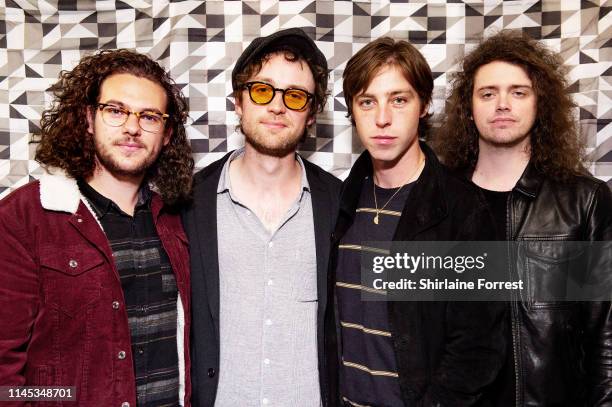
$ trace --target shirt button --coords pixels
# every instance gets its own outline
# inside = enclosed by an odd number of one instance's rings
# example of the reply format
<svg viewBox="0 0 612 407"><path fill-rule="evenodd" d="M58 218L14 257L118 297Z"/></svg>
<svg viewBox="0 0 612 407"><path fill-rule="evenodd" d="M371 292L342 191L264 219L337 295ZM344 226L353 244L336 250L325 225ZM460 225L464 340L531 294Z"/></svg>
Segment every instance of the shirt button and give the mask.
<svg viewBox="0 0 612 407"><path fill-rule="evenodd" d="M268 319L266 319L265 322L266 325L268 326L272 325L272 320Z"/></svg>
<svg viewBox="0 0 612 407"><path fill-rule="evenodd" d="M275 245L274 244L273 242L269 242L268 245L269 248L271 248Z"/></svg>
<svg viewBox="0 0 612 407"><path fill-rule="evenodd" d="M142 348L138 348L138 354L140 355L144 354L144 350Z"/></svg>
<svg viewBox="0 0 612 407"><path fill-rule="evenodd" d="M83 219L79 217L78 219L77 217L77 222L80 223L84 222L83 221Z"/></svg>
<svg viewBox="0 0 612 407"><path fill-rule="evenodd" d="M68 265L69 263L69 267L74 268L76 268L78 266L78 262L76 260L72 259L70 259Z"/></svg>
<svg viewBox="0 0 612 407"><path fill-rule="evenodd" d="M270 360L267 358L265 359L264 360L264 364L268 365L270 364Z"/></svg>
<svg viewBox="0 0 612 407"><path fill-rule="evenodd" d="M271 280L268 280L267 284L268 286L272 286L273 284L273 280L269 279Z"/></svg>
<svg viewBox="0 0 612 407"><path fill-rule="evenodd" d="M126 352L125 351L122 351L118 352L118 359L122 360L125 359L126 355Z"/></svg>
<svg viewBox="0 0 612 407"><path fill-rule="evenodd" d="M130 407L130 403L128 402L123 402L121 405L121 407Z"/></svg>
<svg viewBox="0 0 612 407"><path fill-rule="evenodd" d="M268 398L263 398L262 401L263 404L266 405L270 402L269 401Z"/></svg>
<svg viewBox="0 0 612 407"><path fill-rule="evenodd" d="M112 308L116 310L117 308L118 310L120 305L118 301L113 301L112 304Z"/></svg>
<svg viewBox="0 0 612 407"><path fill-rule="evenodd" d="M209 368L207 372L209 378L213 378L215 376L215 372L216 373L214 368Z"/></svg>

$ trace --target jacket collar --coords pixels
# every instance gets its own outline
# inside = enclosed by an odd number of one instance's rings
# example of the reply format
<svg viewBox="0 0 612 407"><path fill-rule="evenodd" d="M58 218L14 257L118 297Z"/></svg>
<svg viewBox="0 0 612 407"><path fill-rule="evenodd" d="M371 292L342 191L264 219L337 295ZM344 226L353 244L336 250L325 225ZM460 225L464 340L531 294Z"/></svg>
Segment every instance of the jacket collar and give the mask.
<svg viewBox="0 0 612 407"><path fill-rule="evenodd" d="M448 209L447 198L442 182L444 176L442 166L433 152L424 142L419 142L426 159L424 169L414 186L403 210L398 225L410 224L410 235L416 234L431 224L446 216ZM338 222L344 224L336 232L337 237L342 236L354 218L365 177L370 176L373 171L371 156L368 151L364 151L354 164L349 175L345 181L342 190L340 208L342 217L349 218L349 222ZM403 240L408 240L408 236L402 236Z"/></svg>
<svg viewBox="0 0 612 407"><path fill-rule="evenodd" d="M40 186L40 194L41 206L47 210L76 214L82 200L92 214L96 214L83 197L78 186L77 180L67 175L64 170L57 168L47 168L39 180ZM149 190L146 193L152 194L151 208L155 217L159 214L163 206L163 203L158 195Z"/></svg>
<svg viewBox="0 0 612 407"><path fill-rule="evenodd" d="M77 211L81 200L81 196L76 179L69 177L63 170L55 168L48 168L43 174L40 179L40 196L41 204L44 209L75 214Z"/></svg>
<svg viewBox="0 0 612 407"><path fill-rule="evenodd" d="M535 198L543 180L542 174L537 170L531 160L529 162L514 188L512 189L530 197L531 198Z"/></svg>

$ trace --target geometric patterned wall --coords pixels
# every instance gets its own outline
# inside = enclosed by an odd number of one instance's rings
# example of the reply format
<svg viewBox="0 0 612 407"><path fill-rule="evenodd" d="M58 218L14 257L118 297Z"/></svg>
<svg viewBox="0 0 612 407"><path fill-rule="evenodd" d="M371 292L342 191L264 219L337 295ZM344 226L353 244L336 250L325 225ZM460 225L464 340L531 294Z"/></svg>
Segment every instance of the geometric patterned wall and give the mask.
<svg viewBox="0 0 612 407"><path fill-rule="evenodd" d="M199 169L242 142L234 130L237 122L231 96L231 71L238 56L253 38L290 27L302 27L313 37L327 58L332 71L330 85L331 98L301 150L310 159L339 176L345 175L361 148L345 116L346 108L342 95L342 72L348 58L370 40L386 35L411 41L426 57L435 74L434 119L439 120L447 88L447 73L457 70L456 61L485 34L504 28L521 28L560 53L570 68L570 90L579 107L576 115L580 121L581 134L587 141L591 171L600 178L612 183L612 5L604 0L535 1L416 1L408 3L401 1L168 1L161 0L100 1L0 0L0 196L40 175L41 170L33 159L34 145L29 143L32 132L36 132L41 113L51 100L45 89L57 80L60 70L73 68L82 55L103 48L134 48L155 58L169 71L189 99L192 120L187 130L195 153L196 165Z"/></svg>

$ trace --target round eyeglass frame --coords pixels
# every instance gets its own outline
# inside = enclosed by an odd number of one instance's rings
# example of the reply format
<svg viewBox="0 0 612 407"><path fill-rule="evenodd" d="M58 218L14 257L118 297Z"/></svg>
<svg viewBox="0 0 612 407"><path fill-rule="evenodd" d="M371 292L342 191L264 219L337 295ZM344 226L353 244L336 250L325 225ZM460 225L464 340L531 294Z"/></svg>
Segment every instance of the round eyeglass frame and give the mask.
<svg viewBox="0 0 612 407"><path fill-rule="evenodd" d="M282 92L282 100L285 107L290 110L295 111L303 111L307 107L310 100L314 99L314 95L309 92L302 89L296 88L288 88L284 89L280 88L276 88L272 85L268 83L260 81L252 81L244 84L242 88L248 90L250 100L254 103L258 105L266 105L272 102L276 96L276 92ZM263 85L267 86L273 90L272 97L266 102L257 102L254 98L252 94L252 89L254 85ZM296 91L304 93L306 96L306 100L303 106L299 108L293 108L288 105L285 99L286 93L289 91Z"/></svg>
<svg viewBox="0 0 612 407"><path fill-rule="evenodd" d="M130 115L131 114L135 115L140 129L146 132L152 133L156 133L162 131L170 115L149 111L145 111L137 112L129 110L111 103L98 103L94 106L101 112L102 119L104 123L112 127L119 127L124 125L127 121ZM141 122L141 115L144 114L153 114L159 117L162 121L162 127L159 129L151 130L144 128ZM112 107L125 113L126 113L125 118L121 123L115 122L119 124L110 123L107 118L105 118L105 107Z"/></svg>

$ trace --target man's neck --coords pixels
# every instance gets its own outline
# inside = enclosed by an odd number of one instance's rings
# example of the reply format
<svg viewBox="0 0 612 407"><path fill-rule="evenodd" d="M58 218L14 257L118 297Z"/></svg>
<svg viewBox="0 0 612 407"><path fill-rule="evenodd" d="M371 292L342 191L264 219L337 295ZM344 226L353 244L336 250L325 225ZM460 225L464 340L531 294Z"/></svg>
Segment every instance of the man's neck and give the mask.
<svg viewBox="0 0 612 407"><path fill-rule="evenodd" d="M96 168L93 176L86 180L89 185L102 195L114 202L121 210L132 216L138 199L138 193L143 177L132 177L118 178L114 176L107 171Z"/></svg>
<svg viewBox="0 0 612 407"><path fill-rule="evenodd" d="M529 162L530 156L530 147L529 143L523 143L520 145L508 147L491 146L491 145L479 141L479 153L478 158L472 178L473 183L485 189L495 191L508 191L512 190L520 178Z"/></svg>
<svg viewBox="0 0 612 407"><path fill-rule="evenodd" d="M405 154L396 161L391 162L372 159L372 163L374 172L374 181L379 187L386 188L396 188L416 180L420 175L424 167L425 155L417 142L407 150Z"/></svg>
<svg viewBox="0 0 612 407"><path fill-rule="evenodd" d="M249 184L249 189L264 192L280 191L286 190L287 186L295 183L299 183L301 178L301 169L295 157L295 153L293 152L281 157L272 156L263 154L257 151L247 143L244 150L244 154L233 161L230 167L230 176L236 175L241 181L235 184Z"/></svg>
<svg viewBox="0 0 612 407"><path fill-rule="evenodd" d="M296 153L292 152L282 157L271 156L260 153L247 143L243 155L230 162L229 173L232 192L239 201L250 209L256 214L267 230L272 231L276 229L281 220L300 193L301 179L301 168L295 157Z"/></svg>

